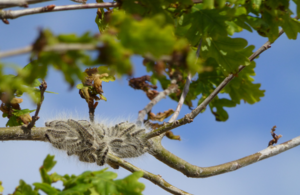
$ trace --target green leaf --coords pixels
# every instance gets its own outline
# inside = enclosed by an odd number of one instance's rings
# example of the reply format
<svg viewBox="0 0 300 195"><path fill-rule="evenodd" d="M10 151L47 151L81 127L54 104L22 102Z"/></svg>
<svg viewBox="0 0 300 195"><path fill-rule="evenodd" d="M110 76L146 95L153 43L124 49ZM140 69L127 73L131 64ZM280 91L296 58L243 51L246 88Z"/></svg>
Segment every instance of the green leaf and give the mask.
<svg viewBox="0 0 300 195"><path fill-rule="evenodd" d="M100 93L100 98L105 101L107 101L107 98L105 97L101 94Z"/></svg>
<svg viewBox="0 0 300 195"><path fill-rule="evenodd" d="M47 156L44 160L43 165L40 169L40 172L42 180L43 183L50 184L53 182L51 178L48 174L47 172L48 172L55 166L56 162L55 160L54 162L54 154L53 156L49 155L47 155Z"/></svg>
<svg viewBox="0 0 300 195"><path fill-rule="evenodd" d="M0 194L4 193L3 192L4 188L2 185L2 181L0 181Z"/></svg>
<svg viewBox="0 0 300 195"><path fill-rule="evenodd" d="M295 19L290 19L289 15L285 15L284 18L285 19L282 25L282 27L284 31L290 40L291 39L297 39L297 36L300 31L300 21L299 21Z"/></svg>
<svg viewBox="0 0 300 195"><path fill-rule="evenodd" d="M105 82L106 82L113 81L111 82L115 81L115 77L113 76L110 76L106 77L101 77L100 79Z"/></svg>
<svg viewBox="0 0 300 195"><path fill-rule="evenodd" d="M254 46L245 47L247 46L247 41L244 39L240 38L220 37L219 39L207 38L203 42L203 44L201 48L202 49L202 53L205 58L207 58L211 57L215 59L218 64L222 69L224 71L225 75L231 73L235 73L240 65L244 65L246 66L250 64L248 57L252 54L252 50L254 49Z"/></svg>
<svg viewBox="0 0 300 195"><path fill-rule="evenodd" d="M41 82L37 79L35 79L32 86L35 87L37 87L41 85Z"/></svg>
<svg viewBox="0 0 300 195"><path fill-rule="evenodd" d="M55 195L59 193L60 192L49 184L47 183L35 183L33 184L38 191L39 189L43 191L45 193L49 195Z"/></svg>
<svg viewBox="0 0 300 195"><path fill-rule="evenodd" d="M8 114L7 113L3 113L2 116L4 118L8 116Z"/></svg>
<svg viewBox="0 0 300 195"><path fill-rule="evenodd" d="M17 126L21 125L21 121L17 119L19 118L14 115L12 115L9 119L7 123L6 122L6 127L10 127Z"/></svg>
<svg viewBox="0 0 300 195"><path fill-rule="evenodd" d="M54 161L54 157L56 156L53 155L47 155L47 156L44 160L43 164L43 168L48 172L51 171L51 170L55 165L57 162L58 161Z"/></svg>
<svg viewBox="0 0 300 195"><path fill-rule="evenodd" d="M211 111L214 114L217 121L226 121L228 118L229 117L227 112L226 111L223 107L235 107L236 105L236 103L234 101L227 99L224 98L220 99L217 97L215 97L209 104ZM215 108L216 110L213 109Z"/></svg>
<svg viewBox="0 0 300 195"><path fill-rule="evenodd" d="M135 172L125 178L120 180L116 180L115 182L117 186L117 189L123 193L125 195L142 195L142 191L145 189L145 185L142 183L138 182L138 179L142 177L143 176L143 172L139 171L140 172Z"/></svg>
<svg viewBox="0 0 300 195"><path fill-rule="evenodd" d="M47 93L57 94L59 93L48 91L44 91Z"/></svg>
<svg viewBox="0 0 300 195"><path fill-rule="evenodd" d="M293 0L293 1L296 5L297 7L296 12L297 16L300 16L300 0Z"/></svg>
<svg viewBox="0 0 300 195"><path fill-rule="evenodd" d="M31 110L27 109L17 110L13 109L13 115L17 116L18 117L19 117L26 114L34 112L36 110Z"/></svg>
<svg viewBox="0 0 300 195"><path fill-rule="evenodd" d="M213 9L214 7L214 0L203 0L203 9Z"/></svg>
<svg viewBox="0 0 300 195"><path fill-rule="evenodd" d="M81 83L79 85L78 83L76 87L77 89L81 89L85 86Z"/></svg>
<svg viewBox="0 0 300 195"><path fill-rule="evenodd" d="M19 185L16 189L14 193L14 195L38 195L38 193L32 189L32 187L24 182L23 180L20 180Z"/></svg>
<svg viewBox="0 0 300 195"><path fill-rule="evenodd" d="M238 104L240 104L241 99L242 100L250 104L253 104L261 100L259 99L264 96L264 94L265 90L261 90L260 88L261 84L255 84L253 83L254 79L250 76L255 76L254 67L255 69L255 64L253 61L250 66L244 68L244 70L240 72L236 78L235 78L224 88L224 92L228 93L233 101L237 103Z"/></svg>
<svg viewBox="0 0 300 195"><path fill-rule="evenodd" d="M119 31L118 37L121 42L125 48L131 49L135 53L143 55L147 53L151 54L155 57L159 57L163 55L168 55L172 52L176 38L173 34L174 29L173 26L166 23L166 19L164 15L157 15L151 19L147 18L138 21L121 11L114 11L111 16L113 21L112 25L116 27Z"/></svg>
<svg viewBox="0 0 300 195"><path fill-rule="evenodd" d="M45 168L43 167L40 168L40 173L42 180L43 183L50 184L52 183L51 178L48 174Z"/></svg>
<svg viewBox="0 0 300 195"><path fill-rule="evenodd" d="M250 1L253 9L258 12L262 3L262 0L252 0Z"/></svg>

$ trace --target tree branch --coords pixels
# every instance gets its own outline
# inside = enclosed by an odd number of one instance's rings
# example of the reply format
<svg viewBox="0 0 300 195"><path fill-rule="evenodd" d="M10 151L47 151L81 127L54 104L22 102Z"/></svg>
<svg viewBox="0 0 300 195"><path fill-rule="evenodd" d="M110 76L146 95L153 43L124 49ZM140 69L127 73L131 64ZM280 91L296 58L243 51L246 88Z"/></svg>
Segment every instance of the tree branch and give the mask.
<svg viewBox="0 0 300 195"><path fill-rule="evenodd" d="M131 172L142 171L143 173L143 178L144 178L159 186L172 194L179 195L190 195L190 193L184 191L179 189L165 181L160 175L156 175L139 168L131 164L126 161L111 154L108 154L109 160L118 165Z"/></svg>
<svg viewBox="0 0 300 195"><path fill-rule="evenodd" d="M35 112L35 114L32 118L32 121L28 124L27 128L29 129L29 132L35 124L35 123L39 118L38 114L39 114L40 109L44 99L44 93L47 88L47 83L44 81L43 80L40 86L39 85L41 95L40 100L39 104L38 102L37 104L37 108Z"/></svg>
<svg viewBox="0 0 300 195"><path fill-rule="evenodd" d="M24 7L28 7L28 4L32 4L45 2L48 1L53 1L51 0L1 0L0 3L0 9L3 9L13 7L19 6Z"/></svg>
<svg viewBox="0 0 300 195"><path fill-rule="evenodd" d="M94 50L98 49L97 45L93 44L54 44L56 45L52 45L46 46L41 50L47 52L51 51L60 52L70 50ZM11 57L11 56L23 54L28 53L33 51L33 46L28 46L23 48L11 50L10 51L0 52L0 58Z"/></svg>
<svg viewBox="0 0 300 195"><path fill-rule="evenodd" d="M160 100L164 98L170 94L175 92L176 91L178 86L175 83L175 81L171 81L171 85L165 90L161 92L152 100L148 103L144 109L139 112L138 118L136 123L138 124L136 125L142 125L143 123L144 118L146 115L146 114L150 112L153 106L159 102Z"/></svg>
<svg viewBox="0 0 300 195"><path fill-rule="evenodd" d="M160 139L153 139L153 146L149 152L152 155L159 160L165 163L171 167L181 172L188 177L201 178L217 175L236 170L251 164L276 155L286 151L296 146L300 145L300 136L297 137L276 146L270 146L267 148L256 153L237 160L226 163L220 165L209 167L199 167L191 164L176 156L164 148L163 147L160 142ZM24 126L16 126L14 127L8 127L0 128L0 141L22 140L41 141L46 141L45 136L46 127L39 127L37 128L33 127L31 131L31 135L25 133L28 129ZM164 189L172 193L177 194L189 194L185 192L175 188L162 179L161 177L142 170L134 166L122 159L120 159L110 154L109 155L109 159L114 163L118 164L124 168L132 172L137 171L141 171L145 172L143 177L158 185Z"/></svg>
<svg viewBox="0 0 300 195"><path fill-rule="evenodd" d="M45 137L45 132L47 129L47 127L41 127L35 128L34 126L31 130L31 134L25 133L23 132L27 132L30 130L25 126L15 126L13 127L1 127L0 130L0 141L24 140L37 141L42 141L47 142L46 138ZM122 167L131 172L140 171L144 172L143 177L146 179L159 186L165 190L173 194L178 195L192 195L189 193L179 189L165 181L160 175L156 175L139 168L131 164L126 161L115 156L109 153L108 156L110 161Z"/></svg>
<svg viewBox="0 0 300 195"><path fill-rule="evenodd" d="M174 113L169 121L170 122L174 122L177 118L184 103L186 96L189 91L189 89L191 78L191 73L188 73L188 74L184 88L179 101L176 109ZM196 56L198 60L199 57L202 43L202 39L201 39L197 49Z"/></svg>
<svg viewBox="0 0 300 195"><path fill-rule="evenodd" d="M149 139L160 135L170 130L182 125L192 122L195 117L202 111L206 108L206 107L221 90L235 77L233 74L229 74L214 90L207 98L190 113L187 114L182 118L176 121L174 121L154 130L148 133L144 136L144 139L148 140ZM263 52L270 48L272 43L269 40L248 58L251 62ZM238 73L243 70L246 66L240 65L238 69ZM279 37L285 32L281 29L279 32Z"/></svg>
<svg viewBox="0 0 300 195"><path fill-rule="evenodd" d="M27 133L30 131L26 126L16 126L12 127L1 127L0 130L0 141L9 141L20 140L39 141L46 141L45 136L46 127L33 127L31 130L31 134Z"/></svg>
<svg viewBox="0 0 300 195"><path fill-rule="evenodd" d="M203 178L221 174L228 172L233 171L251 164L276 155L299 145L300 145L300 136L297 137L276 146L270 146L267 148L254 154L245 157L240 159L219 165L215 166L207 167L200 167L193 165L178 157L173 154L164 148L161 144L158 138L153 141L155 149L149 152L152 155L159 160L163 162L169 166L181 172L188 177L199 178Z"/></svg>
<svg viewBox="0 0 300 195"><path fill-rule="evenodd" d="M51 5L44 7L35 8L20 10L10 11L12 10L0 10L0 19L4 20L7 19L14 19L23 16L27 15L43 13L48 12L64 11L69 10L85 9L98 8L102 8L115 7L119 6L117 3L113 2L111 3L93 3L87 4L69 5L59 6ZM47 8L51 6L51 9Z"/></svg>

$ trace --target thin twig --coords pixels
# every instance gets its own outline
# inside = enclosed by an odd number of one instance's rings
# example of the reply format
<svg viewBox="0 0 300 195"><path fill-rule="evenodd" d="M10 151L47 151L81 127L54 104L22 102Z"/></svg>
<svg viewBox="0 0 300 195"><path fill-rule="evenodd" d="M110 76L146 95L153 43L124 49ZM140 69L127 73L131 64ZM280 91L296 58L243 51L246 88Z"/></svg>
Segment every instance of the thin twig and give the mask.
<svg viewBox="0 0 300 195"><path fill-rule="evenodd" d="M149 139L160 135L170 130L185 124L192 122L195 117L202 111L206 108L210 101L212 101L215 96L235 77L233 74L229 74L214 90L207 98L190 113L187 114L182 118L176 121L174 121L154 130L150 132L144 136L145 139ZM270 48L272 43L269 40L248 58L251 62L263 52ZM238 69L238 73L243 70L246 66L240 65ZM279 37L285 32L281 29L279 32Z"/></svg>
<svg viewBox="0 0 300 195"><path fill-rule="evenodd" d="M40 96L40 101L41 102L37 103L37 108L35 112L35 115L32 117L32 121L28 124L27 128L29 129L29 133L31 129L35 124L35 123L39 118L38 114L39 114L40 109L44 99L44 93L47 88L47 83L44 81L43 80L40 86L39 85L41 97Z"/></svg>
<svg viewBox="0 0 300 195"><path fill-rule="evenodd" d="M143 123L143 121L147 113L149 113L154 105L156 104L162 99L166 97L170 94L175 92L176 91L178 86L176 84L172 84L176 82L175 81L171 81L171 85L165 90L161 92L152 100L148 103L144 109L139 112L138 118L136 123L138 124L136 125L142 125Z"/></svg>
<svg viewBox="0 0 300 195"><path fill-rule="evenodd" d="M97 45L93 44L57 44L53 45L45 46L46 47L42 48L42 51L48 52L50 51L61 52L69 50L96 50L98 49ZM33 51L33 46L26 46L26 47L18 49L10 50L11 51L0 52L0 58L11 57L11 56L23 54L28 53Z"/></svg>
<svg viewBox="0 0 300 195"><path fill-rule="evenodd" d="M148 180L164 189L172 194L179 195L192 195L189 193L179 189L165 181L160 175L156 175L139 168L131 164L124 160L113 155L109 153L108 155L109 159L109 160L118 165L131 172L142 171L143 173L143 177Z"/></svg>
<svg viewBox="0 0 300 195"><path fill-rule="evenodd" d="M13 7L19 6L24 7L28 7L28 4L43 3L41 2L52 1L50 0L1 0L0 3L0 9L3 9Z"/></svg>
<svg viewBox="0 0 300 195"><path fill-rule="evenodd" d="M111 3L93 3L87 4L69 5L59 6L51 5L47 6L43 7L35 8L20 10L13 10L15 11L9 10L0 10L0 19L14 19L22 16L36 14L48 12L64 11L68 10L87 9L98 8L102 8L117 7L118 5L117 3L113 2ZM49 7L51 6L51 9L47 9L47 7Z"/></svg>
<svg viewBox="0 0 300 195"><path fill-rule="evenodd" d="M170 120L167 122L171 123L169 122L174 122L177 118L184 103L186 96L189 91L189 88L191 80L191 73L188 73L188 74L184 88L179 101L176 109ZM202 37L201 39L198 46L196 53L197 60L198 60L200 53L202 42Z"/></svg>
<svg viewBox="0 0 300 195"><path fill-rule="evenodd" d="M92 123L94 123L94 116L95 110L98 104L98 102L95 102L95 104L93 99L90 99L88 103L89 113L89 118Z"/></svg>

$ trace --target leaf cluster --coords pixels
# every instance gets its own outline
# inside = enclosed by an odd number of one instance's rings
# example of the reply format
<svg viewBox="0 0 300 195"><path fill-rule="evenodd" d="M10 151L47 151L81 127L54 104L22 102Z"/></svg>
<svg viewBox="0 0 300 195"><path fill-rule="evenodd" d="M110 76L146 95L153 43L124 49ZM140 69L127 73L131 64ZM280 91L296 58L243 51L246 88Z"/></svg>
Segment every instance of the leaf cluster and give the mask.
<svg viewBox="0 0 300 195"><path fill-rule="evenodd" d="M185 85L187 76L190 72L193 76L189 92L184 103L192 108L197 99L199 104L215 89L226 76L232 74L236 76L222 92L230 97L224 98L217 97L209 104L211 112L215 115L217 121L226 121L229 117L224 107L234 107L242 101L252 104L259 101L264 95L264 90L253 80L255 64L248 59L253 52L254 46L249 44L244 38L233 38L233 34L246 30L251 32L255 31L261 36L266 37L272 42L278 37L280 26L290 39L296 39L300 29L300 22L296 19L291 17L290 0L279 1L245 0L204 0L195 4L189 0L118 0L119 7L111 9L98 8L95 21L99 29L100 35L92 35L88 33L78 36L73 34L63 35L54 35L48 30L41 31L33 46L33 51L30 58L30 62L23 71L19 73L16 79L6 77L0 78L0 91L30 91L23 86L32 86L37 78L46 78L47 69L51 66L62 72L66 81L73 87L78 80L84 80L85 76L82 69L88 66L98 66L106 71L98 71L110 75L122 76L127 75L131 76L134 72L131 60L132 55L138 55L144 57L144 64L147 70L151 75L151 82L155 85L159 82L164 90L169 86L172 80L176 80L179 87L178 92L169 96L177 102ZM50 46L55 46L61 44L92 44L97 53L96 57L91 57L90 53L77 50L44 51L43 49ZM96 87L94 92L81 93L87 101L87 95L100 94ZM238 75L238 68L241 65L248 66ZM299 7L300 1L294 0L297 7L297 14L300 14ZM147 96L153 98L157 93L147 94ZM197 47L200 54L196 56ZM86 84L79 87L81 91Z"/></svg>
<svg viewBox="0 0 300 195"><path fill-rule="evenodd" d="M34 188L21 179L19 185L13 194L16 195L26 195L24 194L36 195L40 194L41 190L44 194L55 195L80 195L78 194L91 195L111 194L120 195L141 195L145 187L144 185L137 180L144 174L141 172L135 172L128 176L123 179L116 180L117 174L112 172L110 172L105 169L98 171L90 172L92 171L87 171L78 176L74 175L66 175L62 176L56 173L49 174L49 173L55 165L54 156L48 155L45 159L43 164L40 168L40 172L42 181L33 184ZM51 184L59 181L63 182L63 189L58 189L52 186Z"/></svg>

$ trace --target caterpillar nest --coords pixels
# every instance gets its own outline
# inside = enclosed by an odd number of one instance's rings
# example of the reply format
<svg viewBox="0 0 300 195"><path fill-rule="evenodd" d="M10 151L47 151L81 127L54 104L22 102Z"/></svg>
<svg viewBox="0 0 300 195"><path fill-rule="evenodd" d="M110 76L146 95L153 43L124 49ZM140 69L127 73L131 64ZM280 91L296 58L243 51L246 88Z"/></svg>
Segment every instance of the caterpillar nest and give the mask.
<svg viewBox="0 0 300 195"><path fill-rule="evenodd" d="M148 142L143 142L141 136L145 134L145 129L140 129L133 123L123 122L111 127L106 126L102 124L95 124L85 120L74 120L70 119L66 121L58 120L50 121L45 124L48 128L45 135L48 141L56 148L66 150L68 155L75 155L79 156L79 160L84 162L95 163L100 166L108 163L112 166L107 159L107 154L110 153L121 158L128 158L141 156L143 154L147 151Z"/></svg>

